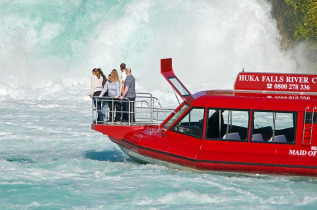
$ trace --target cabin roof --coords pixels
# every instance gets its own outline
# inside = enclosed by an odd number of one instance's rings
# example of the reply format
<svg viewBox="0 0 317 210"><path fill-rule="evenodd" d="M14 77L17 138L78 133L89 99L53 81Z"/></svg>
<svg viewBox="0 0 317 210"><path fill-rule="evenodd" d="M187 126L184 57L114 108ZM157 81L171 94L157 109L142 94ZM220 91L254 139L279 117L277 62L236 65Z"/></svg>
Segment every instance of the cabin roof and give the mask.
<svg viewBox="0 0 317 210"><path fill-rule="evenodd" d="M208 90L206 91L197 92L193 96L194 100L192 101L191 105L204 107L205 106L209 107L222 108L251 109L269 110L292 111L297 111L304 110L308 106L311 110L315 106L317 106L317 95L310 94L288 93L267 92L245 91L223 90Z"/></svg>

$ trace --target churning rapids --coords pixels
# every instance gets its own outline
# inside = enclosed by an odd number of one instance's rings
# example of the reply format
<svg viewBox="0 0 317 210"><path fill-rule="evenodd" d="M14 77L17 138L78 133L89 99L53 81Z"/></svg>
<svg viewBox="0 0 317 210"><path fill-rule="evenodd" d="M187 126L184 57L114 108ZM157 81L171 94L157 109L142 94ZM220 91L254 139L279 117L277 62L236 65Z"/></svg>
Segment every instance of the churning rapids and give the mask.
<svg viewBox="0 0 317 210"><path fill-rule="evenodd" d="M175 71L193 93L199 90L217 88L231 88L236 74L243 68L249 71L297 72L301 57L280 51L278 43L280 37L275 23L270 17L270 5L264 1L256 0L203 1L181 0L170 1L156 0L96 1L72 0L45 1L41 0L22 1L2 0L0 4L0 187L0 209L59 209L63 208L86 209L205 209L288 209L292 208L315 209L317 204L317 180L309 177L291 177L229 173L196 173L171 169L156 165L140 165L129 160L107 137L90 130L91 110L89 91L91 68L100 67L106 72L118 67L121 62L125 62L130 66L137 81L137 91L152 91L166 107L178 105L169 86L159 74L159 62L161 58L173 57Z"/></svg>

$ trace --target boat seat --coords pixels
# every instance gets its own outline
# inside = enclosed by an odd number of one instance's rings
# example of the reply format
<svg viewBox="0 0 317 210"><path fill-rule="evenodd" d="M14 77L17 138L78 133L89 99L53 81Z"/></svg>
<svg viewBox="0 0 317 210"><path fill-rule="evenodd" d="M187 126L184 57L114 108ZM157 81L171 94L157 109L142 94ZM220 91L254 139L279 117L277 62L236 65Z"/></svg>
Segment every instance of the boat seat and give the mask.
<svg viewBox="0 0 317 210"><path fill-rule="evenodd" d="M264 141L268 141L272 136L273 134L273 130L271 126L266 126L268 127L264 127L258 128L253 130L253 133L256 134L261 133L262 137L263 137Z"/></svg>
<svg viewBox="0 0 317 210"><path fill-rule="evenodd" d="M223 139L234 140L241 140L240 136L238 132L233 132L235 133L228 133L228 136L226 133L223 137Z"/></svg>
<svg viewBox="0 0 317 210"><path fill-rule="evenodd" d="M264 140L262 136L263 135L259 133L257 134L253 134L252 137L252 141L260 142L264 142Z"/></svg>
<svg viewBox="0 0 317 210"><path fill-rule="evenodd" d="M285 135L278 135L274 137L274 143L278 143L276 142L283 143L287 143L287 139L286 139ZM273 142L273 137L271 137L271 140L270 138L269 142Z"/></svg>

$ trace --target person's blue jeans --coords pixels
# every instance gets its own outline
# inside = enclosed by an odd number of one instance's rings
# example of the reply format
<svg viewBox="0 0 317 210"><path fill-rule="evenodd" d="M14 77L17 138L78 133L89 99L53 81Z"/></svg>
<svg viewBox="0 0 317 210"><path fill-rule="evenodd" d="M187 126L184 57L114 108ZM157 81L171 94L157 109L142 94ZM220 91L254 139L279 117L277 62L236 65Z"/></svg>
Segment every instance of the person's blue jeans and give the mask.
<svg viewBox="0 0 317 210"><path fill-rule="evenodd" d="M102 91L95 91L93 97L94 105L96 108L98 114L97 121L104 121L104 116L101 105L101 98L100 100L99 96L101 92Z"/></svg>

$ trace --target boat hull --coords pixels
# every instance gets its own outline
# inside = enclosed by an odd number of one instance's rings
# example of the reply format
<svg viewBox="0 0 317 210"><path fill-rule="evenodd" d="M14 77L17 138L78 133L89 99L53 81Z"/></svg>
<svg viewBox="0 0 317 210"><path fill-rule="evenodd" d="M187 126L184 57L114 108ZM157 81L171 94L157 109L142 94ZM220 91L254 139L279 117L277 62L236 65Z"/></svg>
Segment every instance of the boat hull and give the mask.
<svg viewBox="0 0 317 210"><path fill-rule="evenodd" d="M194 170L196 169L181 166L176 164L165 161L164 161L146 156L140 154L126 148L122 146L119 146L120 149L134 161L140 164L155 164L164 166L175 169L188 170Z"/></svg>
<svg viewBox="0 0 317 210"><path fill-rule="evenodd" d="M117 144L123 152L127 154L130 158L136 162L143 164L149 163L161 165L172 168L177 169L195 171L201 171L203 172L210 171L239 172L275 174L286 175L317 176L317 166L288 165L277 165L261 163L249 162L220 161L214 160L204 160L194 159L173 154L166 152L160 151L150 148L139 146L133 143L126 140L118 140L114 138L109 137L111 141Z"/></svg>

